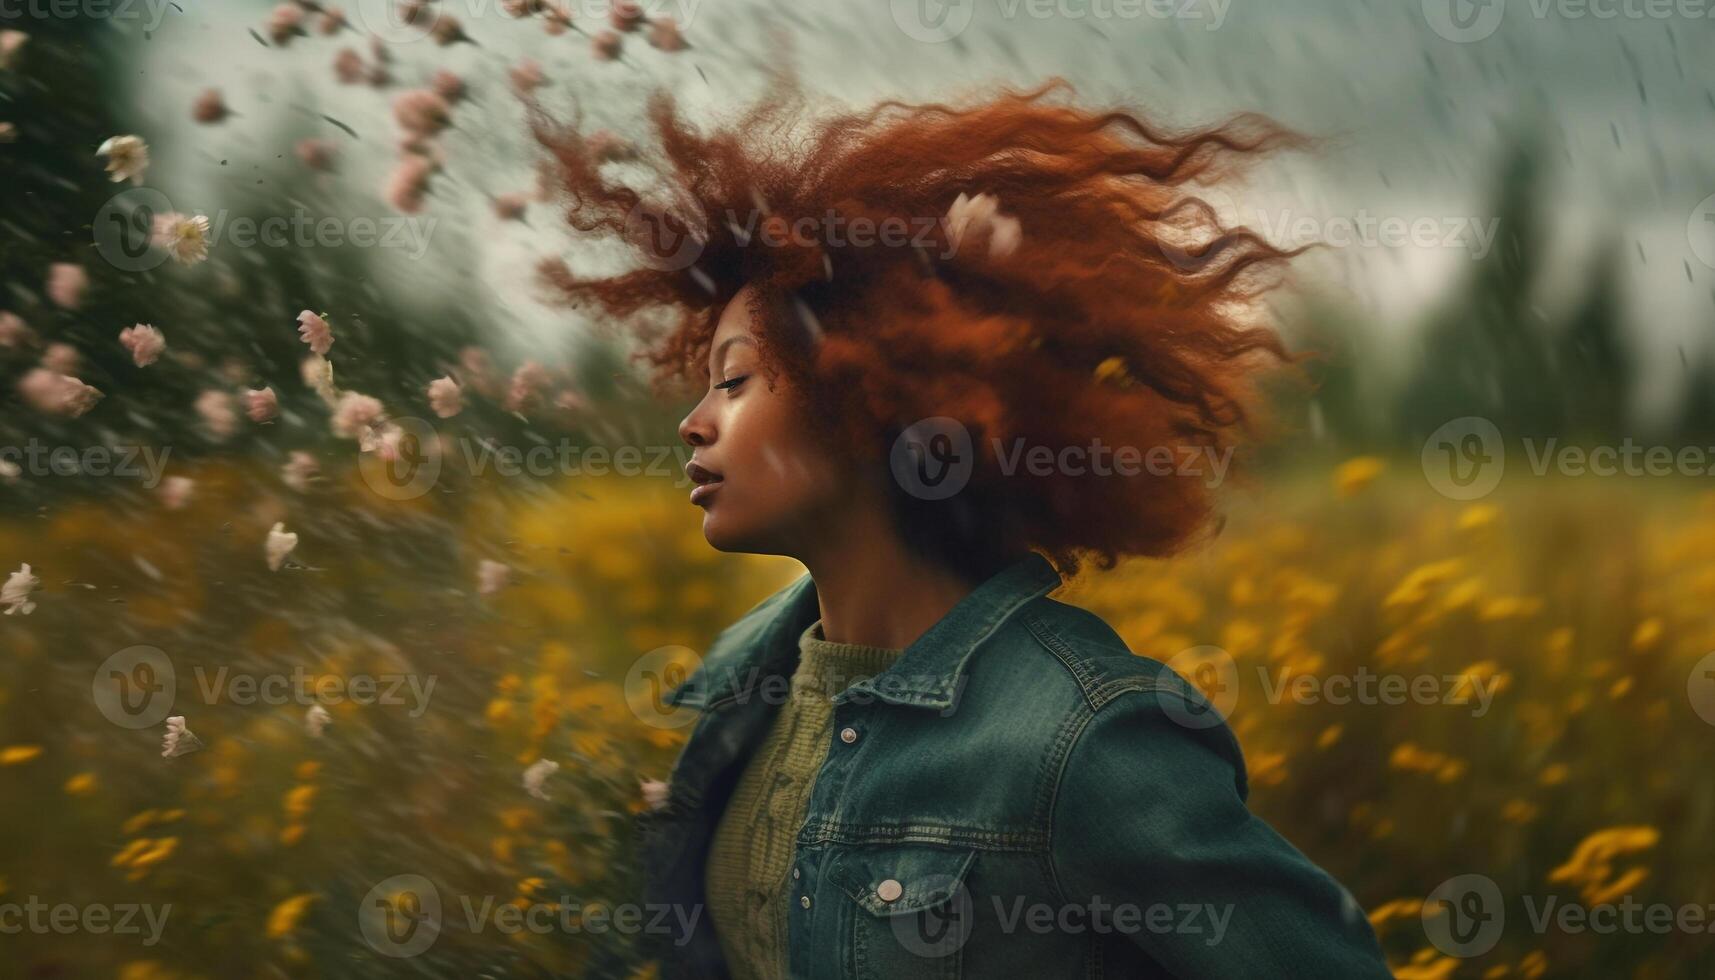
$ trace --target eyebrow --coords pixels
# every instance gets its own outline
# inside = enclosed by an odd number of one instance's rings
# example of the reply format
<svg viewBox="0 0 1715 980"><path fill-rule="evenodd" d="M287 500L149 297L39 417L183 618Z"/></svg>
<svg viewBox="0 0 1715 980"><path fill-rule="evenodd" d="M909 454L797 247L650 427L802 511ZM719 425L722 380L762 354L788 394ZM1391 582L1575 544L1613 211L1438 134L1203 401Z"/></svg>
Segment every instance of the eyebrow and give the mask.
<svg viewBox="0 0 1715 980"><path fill-rule="evenodd" d="M748 336L741 335L731 337L720 343L711 354L710 361L711 368L716 368L724 366L724 358L729 348L738 343L745 343L754 345L754 341Z"/></svg>

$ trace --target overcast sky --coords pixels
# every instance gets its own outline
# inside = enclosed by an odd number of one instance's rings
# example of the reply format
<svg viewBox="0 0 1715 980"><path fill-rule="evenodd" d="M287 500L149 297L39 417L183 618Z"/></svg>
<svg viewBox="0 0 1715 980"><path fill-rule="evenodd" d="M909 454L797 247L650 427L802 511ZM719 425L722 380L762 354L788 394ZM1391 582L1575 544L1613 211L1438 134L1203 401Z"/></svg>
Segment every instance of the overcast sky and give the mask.
<svg viewBox="0 0 1715 980"><path fill-rule="evenodd" d="M385 20L383 0L347 0L353 21L394 39L394 74L402 85L418 84L440 65L470 76L480 104L457 113L458 131L447 138L450 179L437 185L427 252L389 254L405 304L479 303L502 335L525 345L566 332L567 317L533 301L528 276L534 255L554 251L592 262L539 209L528 228L494 222L483 195L530 188L532 153L518 104L504 89L505 66L526 55L541 62L552 84L543 101L568 106L575 95L591 123L641 136L637 112L652 85L669 85L692 107L718 111L740 105L762 82L761 66L781 56L776 28L790 35L804 79L815 89L858 106L882 97L937 100L984 83L1027 85L1060 74L1095 102L1128 102L1175 124L1207 122L1238 110L1260 110L1304 131L1338 137L1316 156L1283 157L1222 206L1265 232L1357 238L1314 259L1309 278L1370 311L1392 339L1493 238L1487 195L1501 148L1526 124L1541 125L1558 154L1545 181L1562 275L1542 303L1547 308L1576 296L1576 260L1597 228L1616 228L1629 243L1627 285L1644 366L1665 381L1654 387L1658 402L1672 394L1680 344L1696 357L1715 327L1715 221L1702 220L1715 201L1715 0L1346 0L655 0L645 10L676 15L694 49L668 56L630 36L620 63L598 63L583 35L545 36L539 23L507 19L496 0L439 0L479 44L440 48ZM351 139L305 110L325 111L357 130L361 148L344 174L357 212L392 214L377 196L394 135L386 92L335 83L330 63L339 46L364 47L356 33L298 39L286 51L265 49L246 30L263 25L272 3L226 0L170 7L123 77L139 81L123 94L157 149L159 186L205 212L253 175L218 161L273 158L282 119L306 134ZM192 127L186 109L196 90L221 85L239 116L218 129ZM586 26L602 20L602 0L572 6ZM1413 224L1413 241L1379 241L1388 228Z"/></svg>

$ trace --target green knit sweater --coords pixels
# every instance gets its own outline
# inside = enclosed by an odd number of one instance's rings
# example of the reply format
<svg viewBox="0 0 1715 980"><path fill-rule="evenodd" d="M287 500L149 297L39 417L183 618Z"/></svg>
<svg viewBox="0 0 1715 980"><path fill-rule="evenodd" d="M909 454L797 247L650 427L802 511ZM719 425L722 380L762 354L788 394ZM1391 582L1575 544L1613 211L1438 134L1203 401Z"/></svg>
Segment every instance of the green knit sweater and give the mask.
<svg viewBox="0 0 1715 980"><path fill-rule="evenodd" d="M735 980L783 980L787 975L787 903L795 899L789 876L797 834L803 824L815 778L828 750L832 720L831 697L854 682L882 672L904 651L826 641L819 619L799 637L800 659L791 679L791 692L761 745L747 765L715 830L705 870L708 907L721 947Z"/></svg>

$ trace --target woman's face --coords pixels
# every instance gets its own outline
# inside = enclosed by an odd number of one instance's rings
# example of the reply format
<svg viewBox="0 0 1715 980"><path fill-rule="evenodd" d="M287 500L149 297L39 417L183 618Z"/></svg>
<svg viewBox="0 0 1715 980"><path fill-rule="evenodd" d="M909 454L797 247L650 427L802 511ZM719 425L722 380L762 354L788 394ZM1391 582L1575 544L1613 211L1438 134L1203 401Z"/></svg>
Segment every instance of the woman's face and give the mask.
<svg viewBox="0 0 1715 980"><path fill-rule="evenodd" d="M772 389L760 369L759 349L748 304L753 291L747 286L724 308L711 344L708 366L709 386L704 396L679 425L679 435L693 450L687 472L695 483L690 501L704 509L703 531L710 544L720 551L801 556L807 537L838 515L855 488L845 473L836 450L813 436L791 394L789 380L777 377Z"/></svg>

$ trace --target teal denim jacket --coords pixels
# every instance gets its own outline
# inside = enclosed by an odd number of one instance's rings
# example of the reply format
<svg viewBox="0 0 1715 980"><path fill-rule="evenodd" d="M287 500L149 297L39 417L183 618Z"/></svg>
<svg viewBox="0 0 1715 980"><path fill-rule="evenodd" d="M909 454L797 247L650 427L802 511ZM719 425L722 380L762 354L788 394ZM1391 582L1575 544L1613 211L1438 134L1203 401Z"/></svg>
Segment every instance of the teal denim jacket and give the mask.
<svg viewBox="0 0 1715 980"><path fill-rule="evenodd" d="M1162 663L1135 655L1099 616L1046 597L1061 581L1047 560L1034 554L985 581L907 649L888 670L837 695L827 758L817 774L786 892L791 976L805 979L1007 977L1365 978L1391 976L1367 917L1346 890L1246 808L1246 773L1237 741L1206 699ZM739 774L787 692L800 634L819 614L814 584L807 575L756 606L718 637L699 668L665 699L702 712L671 773L666 804L639 817L647 900L675 925L652 946L667 977L729 976L705 908L704 869L711 836Z"/></svg>

